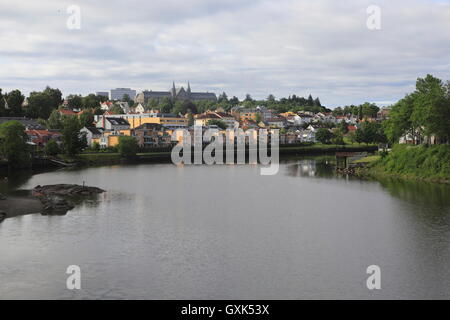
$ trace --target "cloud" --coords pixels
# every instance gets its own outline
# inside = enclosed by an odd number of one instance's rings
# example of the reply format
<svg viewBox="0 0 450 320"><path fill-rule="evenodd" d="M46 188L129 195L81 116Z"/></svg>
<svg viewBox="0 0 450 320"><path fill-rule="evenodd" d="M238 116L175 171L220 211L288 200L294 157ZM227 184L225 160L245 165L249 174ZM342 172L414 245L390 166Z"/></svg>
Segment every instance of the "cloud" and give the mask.
<svg viewBox="0 0 450 320"><path fill-rule="evenodd" d="M416 78L431 73L444 79L450 79L449 63L450 59L450 6L448 1L413 0L377 1L382 11L382 29L376 32L366 28L366 9L373 1L292 0L270 1L230 0L208 1L197 0L117 1L11 1L0 0L0 74L3 90L21 89L25 92L40 90L48 85L60 88L64 94L94 92L122 86L138 89L168 89L173 81L184 84L189 80L193 89L221 92L242 97L247 93L262 99L271 93L278 97L294 94L319 96L324 104L331 106L360 103L366 101L396 101L413 88ZM66 29L67 7L74 4L81 7L81 30Z"/></svg>

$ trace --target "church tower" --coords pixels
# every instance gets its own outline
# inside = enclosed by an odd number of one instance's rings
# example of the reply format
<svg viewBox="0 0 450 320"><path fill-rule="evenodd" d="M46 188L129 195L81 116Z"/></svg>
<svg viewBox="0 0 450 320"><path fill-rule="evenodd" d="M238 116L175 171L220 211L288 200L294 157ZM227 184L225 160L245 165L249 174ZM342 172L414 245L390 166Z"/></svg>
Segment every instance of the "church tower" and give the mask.
<svg viewBox="0 0 450 320"><path fill-rule="evenodd" d="M172 99L175 99L176 97L176 89L174 81L173 82L173 86L171 90Z"/></svg>
<svg viewBox="0 0 450 320"><path fill-rule="evenodd" d="M191 90L189 81L188 80L187 95L190 100L191 94Z"/></svg>

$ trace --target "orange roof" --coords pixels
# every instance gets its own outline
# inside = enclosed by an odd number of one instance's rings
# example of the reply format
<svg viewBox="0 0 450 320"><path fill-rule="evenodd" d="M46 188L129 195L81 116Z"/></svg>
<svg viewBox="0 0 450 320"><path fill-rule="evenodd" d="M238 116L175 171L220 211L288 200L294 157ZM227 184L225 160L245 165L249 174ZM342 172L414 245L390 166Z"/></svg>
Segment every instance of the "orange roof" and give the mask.
<svg viewBox="0 0 450 320"><path fill-rule="evenodd" d="M77 113L71 110L69 110L62 109L58 111L60 112L59 113L62 115L77 115Z"/></svg>

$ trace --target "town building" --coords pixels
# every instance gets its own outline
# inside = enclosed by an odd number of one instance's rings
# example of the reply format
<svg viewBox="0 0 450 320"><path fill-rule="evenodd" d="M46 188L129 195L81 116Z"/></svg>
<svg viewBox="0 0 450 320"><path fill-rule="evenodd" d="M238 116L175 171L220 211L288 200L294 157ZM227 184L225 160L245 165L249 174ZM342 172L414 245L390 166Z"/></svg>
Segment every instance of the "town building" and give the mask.
<svg viewBox="0 0 450 320"><path fill-rule="evenodd" d="M111 89L110 92L110 99L113 100L123 100L125 95L129 95L127 96L131 99L134 99L136 96L136 90L132 90L131 88L117 88L115 89Z"/></svg>
<svg viewBox="0 0 450 320"><path fill-rule="evenodd" d="M174 101L182 101L186 100L195 102L196 101L208 100L209 101L217 101L216 93L204 92L193 92L192 93L189 82L186 90L182 87L176 88L174 82L172 88L168 91L157 91L147 90L140 93L135 97L135 102L145 104L147 104L150 99L153 99L159 101L164 98L168 98Z"/></svg>
<svg viewBox="0 0 450 320"><path fill-rule="evenodd" d="M166 130L161 124L153 123L146 123L136 127L133 131L133 136L137 138L138 144L141 148L162 147L166 147L172 145L171 138L171 132Z"/></svg>
<svg viewBox="0 0 450 320"><path fill-rule="evenodd" d="M21 123L25 128L27 130L45 130L45 127L38 122L34 119L31 119L23 117L0 117L0 124L2 124L9 121L17 121Z"/></svg>
<svg viewBox="0 0 450 320"><path fill-rule="evenodd" d="M112 115L108 115L108 118L117 118L125 119L129 124L131 130L143 124L148 123L155 123L163 125L166 129L170 129L185 128L188 126L188 119L177 116L172 114L162 113L145 113L141 114L126 114ZM102 116L93 116L96 122L102 121Z"/></svg>
<svg viewBox="0 0 450 320"><path fill-rule="evenodd" d="M238 124L233 115L229 113L217 111L208 111L204 113L196 116L194 122L195 126L207 126L209 121L213 120L217 120L222 122L229 128L233 128L237 126Z"/></svg>
<svg viewBox="0 0 450 320"><path fill-rule="evenodd" d="M100 91L96 92L96 95L99 96L103 96L109 99L109 92L105 91Z"/></svg>
<svg viewBox="0 0 450 320"><path fill-rule="evenodd" d="M86 139L88 147L89 146L91 146L96 142L100 144L100 139L102 136L104 130L102 129L104 128L90 127L85 127L81 129L80 132L85 134Z"/></svg>
<svg viewBox="0 0 450 320"><path fill-rule="evenodd" d="M48 130L33 129L29 130L25 130L25 134L26 133L28 137L28 141L32 144L39 147L44 147L50 140L54 140L59 144L61 144L61 138L62 136L60 132L53 130Z"/></svg>

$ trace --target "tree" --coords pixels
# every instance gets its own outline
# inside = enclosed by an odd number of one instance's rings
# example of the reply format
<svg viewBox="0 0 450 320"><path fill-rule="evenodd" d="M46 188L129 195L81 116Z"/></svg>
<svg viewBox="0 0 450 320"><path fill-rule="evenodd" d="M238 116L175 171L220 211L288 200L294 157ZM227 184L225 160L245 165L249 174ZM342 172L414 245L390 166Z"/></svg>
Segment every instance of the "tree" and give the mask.
<svg viewBox="0 0 450 320"><path fill-rule="evenodd" d="M47 126L45 126L49 129L61 129L63 124L62 123L62 118L58 110L53 110L49 117L47 121L46 120Z"/></svg>
<svg viewBox="0 0 450 320"><path fill-rule="evenodd" d="M7 121L0 125L0 152L2 156L8 160L8 166L14 168L27 167L31 165L31 158L27 143L27 136L25 132L25 128L20 122L16 121Z"/></svg>
<svg viewBox="0 0 450 320"><path fill-rule="evenodd" d="M172 100L167 97L164 97L161 101L160 105L159 106L161 110L160 111L164 113L170 113L172 111L173 105Z"/></svg>
<svg viewBox="0 0 450 320"><path fill-rule="evenodd" d="M309 96L308 95L307 106L314 106L314 101L311 94Z"/></svg>
<svg viewBox="0 0 450 320"><path fill-rule="evenodd" d="M80 125L78 119L75 117L64 117L63 122L62 137L64 148L65 153L70 156L73 156L82 151L87 145L86 138L84 134L80 133Z"/></svg>
<svg viewBox="0 0 450 320"><path fill-rule="evenodd" d="M120 136L119 138L118 151L121 157L128 158L130 158L135 157L138 150L138 145L137 141L134 137L130 136Z"/></svg>
<svg viewBox="0 0 450 320"><path fill-rule="evenodd" d="M379 107L374 104L367 102L361 105L361 111L362 117L376 118L377 114L379 110Z"/></svg>
<svg viewBox="0 0 450 320"><path fill-rule="evenodd" d="M262 120L262 117L260 112L257 112L255 116L255 121L258 125Z"/></svg>
<svg viewBox="0 0 450 320"><path fill-rule="evenodd" d="M405 134L405 133L409 133L415 136L415 131L411 116L414 109L414 95L407 95L393 106L389 114L389 119L383 123L385 133L388 139L392 143L398 142L399 138Z"/></svg>
<svg viewBox="0 0 450 320"><path fill-rule="evenodd" d="M81 105L82 109L92 109L97 107L102 101L102 96L99 96L94 94L90 94L82 98L82 102Z"/></svg>
<svg viewBox="0 0 450 320"><path fill-rule="evenodd" d="M23 112L22 109L22 105L24 101L25 98L19 90L13 90L7 94L7 98L6 98L9 109L9 115L14 116L21 116Z"/></svg>
<svg viewBox="0 0 450 320"><path fill-rule="evenodd" d="M235 106L239 105L240 101L239 100L236 96L233 96L229 101L229 102L231 106Z"/></svg>
<svg viewBox="0 0 450 320"><path fill-rule="evenodd" d="M343 135L340 129L334 129L332 134L331 143L337 145L345 145L344 138L343 140Z"/></svg>
<svg viewBox="0 0 450 320"><path fill-rule="evenodd" d="M45 146L44 149L45 154L52 156L54 156L60 153L61 151L61 150L58 144L55 139L50 139Z"/></svg>
<svg viewBox="0 0 450 320"><path fill-rule="evenodd" d="M192 112L188 112L188 118L187 116L188 122L188 126L193 126L195 121L194 122L194 118Z"/></svg>
<svg viewBox="0 0 450 320"><path fill-rule="evenodd" d="M221 102L228 103L228 98L226 93L224 91L223 93L219 95L218 99L218 103L223 103Z"/></svg>
<svg viewBox="0 0 450 320"><path fill-rule="evenodd" d="M318 129L315 135L317 141L318 141L324 144L329 144L331 139L333 136L332 131L331 133L329 129L322 128Z"/></svg>
<svg viewBox="0 0 450 320"><path fill-rule="evenodd" d="M319 98L317 97L314 101L314 106L321 107L322 106Z"/></svg>
<svg viewBox="0 0 450 320"><path fill-rule="evenodd" d="M251 96L250 94L246 94L246 96L244 100L246 102L253 102L254 101Z"/></svg>
<svg viewBox="0 0 450 320"><path fill-rule="evenodd" d="M68 105L69 109L81 109L83 106L83 98L80 96L82 95L70 95L67 97Z"/></svg>
<svg viewBox="0 0 450 320"><path fill-rule="evenodd" d="M110 109L109 111L114 114L124 114L124 113L123 109L119 106L120 105L114 104Z"/></svg>
<svg viewBox="0 0 450 320"><path fill-rule="evenodd" d="M94 116L91 111L84 110L84 112L79 116L80 128L87 127L93 126L92 125L94 121Z"/></svg>
<svg viewBox="0 0 450 320"><path fill-rule="evenodd" d="M340 122L338 127L341 132L343 135L347 134L349 130L348 127L347 123L344 121L342 121Z"/></svg>
<svg viewBox="0 0 450 320"><path fill-rule="evenodd" d="M365 144L374 143L384 143L388 140L384 134L384 133L380 124L376 122L369 122L367 121L362 123L356 133L356 141L360 143L367 143Z"/></svg>
<svg viewBox="0 0 450 320"><path fill-rule="evenodd" d="M47 86L43 92L45 94L49 96L50 100L50 109L57 109L61 104L63 100L62 99L62 94L60 90L58 89L54 89Z"/></svg>
<svg viewBox="0 0 450 320"><path fill-rule="evenodd" d="M419 78L416 83L416 90L414 96L414 110L411 116L413 126L417 129L423 129L425 135L429 137L432 135L436 135L438 139L445 143L450 141L450 84L445 85L440 79L436 78L431 75L427 75L425 79Z"/></svg>

